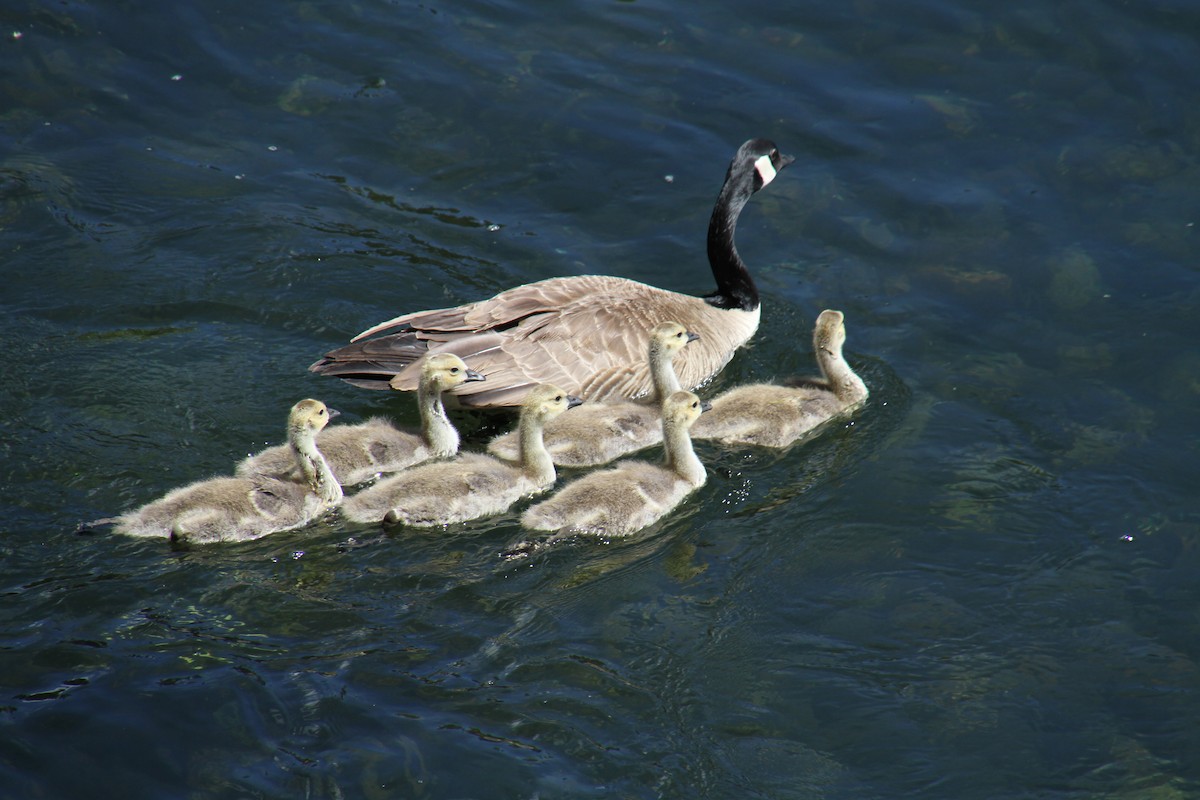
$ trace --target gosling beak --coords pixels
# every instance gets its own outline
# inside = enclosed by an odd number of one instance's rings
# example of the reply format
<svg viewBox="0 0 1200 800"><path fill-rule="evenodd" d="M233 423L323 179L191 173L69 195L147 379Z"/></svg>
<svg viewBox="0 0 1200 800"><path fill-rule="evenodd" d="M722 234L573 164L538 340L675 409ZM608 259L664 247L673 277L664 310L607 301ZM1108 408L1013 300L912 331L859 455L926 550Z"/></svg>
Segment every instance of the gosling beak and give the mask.
<svg viewBox="0 0 1200 800"><path fill-rule="evenodd" d="M701 339L700 335L690 331L686 332L686 339L687 343L688 343Z"/></svg>
<svg viewBox="0 0 1200 800"><path fill-rule="evenodd" d="M467 369L465 379L467 382L478 381L482 381L486 380L486 375L471 369Z"/></svg>
<svg viewBox="0 0 1200 800"><path fill-rule="evenodd" d="M584 402L581 398L572 395L568 395L567 400L568 408L572 408L580 405Z"/></svg>
<svg viewBox="0 0 1200 800"><path fill-rule="evenodd" d="M327 407L327 411L328 417L331 420L341 415L342 412L336 409Z"/></svg>
<svg viewBox="0 0 1200 800"><path fill-rule="evenodd" d="M712 410L712 403L707 400L702 400L700 404L701 412L706 412Z"/></svg>

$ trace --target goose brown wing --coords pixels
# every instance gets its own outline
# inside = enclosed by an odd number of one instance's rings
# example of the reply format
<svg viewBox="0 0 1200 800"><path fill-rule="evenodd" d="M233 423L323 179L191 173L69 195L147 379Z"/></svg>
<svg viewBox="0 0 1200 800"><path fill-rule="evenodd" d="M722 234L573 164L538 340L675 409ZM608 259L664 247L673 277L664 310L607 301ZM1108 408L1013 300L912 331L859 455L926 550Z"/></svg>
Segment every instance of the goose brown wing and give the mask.
<svg viewBox="0 0 1200 800"><path fill-rule="evenodd" d="M463 386L455 392L464 404L490 406L518 402L530 388L539 383L553 383L588 400L608 400L643 397L653 391L647 355L650 330L662 321L686 314L719 313L701 300L625 280L597 277L585 283L590 287L586 299L527 316L514 327L499 335L499 345L463 359L487 376L486 381Z"/></svg>
<svg viewBox="0 0 1200 800"><path fill-rule="evenodd" d="M467 383L451 392L461 404L476 407L517 406L531 387L541 383L554 383L589 400L643 397L653 389L646 357L650 329L665 320L678 320L689 328L713 329L728 312L711 307L701 299L613 276L578 276L552 279L510 289L490 299L450 309L440 309L405 315L364 332L359 340L332 352L310 369L341 377L350 382L382 389L391 378L391 387L405 391L416 390L419 380L419 360L426 352L452 352L486 377L486 381ZM703 336L685 351L696 383L708 377L733 354L724 336ZM361 337L396 327L407 328L400 332L362 341Z"/></svg>

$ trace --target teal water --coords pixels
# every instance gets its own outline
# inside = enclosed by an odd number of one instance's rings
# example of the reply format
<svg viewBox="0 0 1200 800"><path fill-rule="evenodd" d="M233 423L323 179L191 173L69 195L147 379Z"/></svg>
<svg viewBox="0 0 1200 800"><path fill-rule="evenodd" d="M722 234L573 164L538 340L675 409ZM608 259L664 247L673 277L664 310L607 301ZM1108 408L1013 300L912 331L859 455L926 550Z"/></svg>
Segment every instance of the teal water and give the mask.
<svg viewBox="0 0 1200 800"><path fill-rule="evenodd" d="M676 2L43 3L15 0L0 11L0 406L0 797L1186 798L1200 795L1200 520L1193 498L1200 467L1198 269L1200 12L1191 4L915 2L685 4ZM518 283L564 274L612 273L695 294L710 291L703 229L730 154L750 136L768 136L798 160L747 206L737 240L765 298L762 330L712 388L808 371L810 325L822 307L845 311L850 359L871 386L872 400L854 419L786 452L699 447L711 480L680 512L630 542L572 541L525 559L505 557L522 536L513 514L437 534L392 533L335 521L245 544L191 549L74 532L76 523L137 506L280 438L288 406L318 396L353 420L381 412L413 424L413 403L306 373L307 364L363 329L400 312L476 300ZM458 416L469 446L479 446L502 419Z"/></svg>

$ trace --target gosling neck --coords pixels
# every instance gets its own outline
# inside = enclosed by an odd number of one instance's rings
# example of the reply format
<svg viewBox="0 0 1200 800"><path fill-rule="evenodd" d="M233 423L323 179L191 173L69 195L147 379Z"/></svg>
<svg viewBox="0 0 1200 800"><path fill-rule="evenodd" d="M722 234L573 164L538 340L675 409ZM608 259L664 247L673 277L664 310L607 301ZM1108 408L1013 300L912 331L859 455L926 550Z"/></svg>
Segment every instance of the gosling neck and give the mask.
<svg viewBox="0 0 1200 800"><path fill-rule="evenodd" d="M819 367L826 382L838 400L844 403L854 403L865 399L869 393L865 384L844 359L841 347L827 343L819 344L816 349L816 355Z"/></svg>
<svg viewBox="0 0 1200 800"><path fill-rule="evenodd" d="M652 342L649 349L649 359L652 383L656 393L656 401L660 403L667 397L681 389L677 374L673 364L674 351L657 342Z"/></svg>
<svg viewBox="0 0 1200 800"><path fill-rule="evenodd" d="M301 427L290 430L289 441L304 480L323 501L331 505L338 503L343 499L343 490L328 463L317 447L315 439L315 432L306 427Z"/></svg>
<svg viewBox="0 0 1200 800"><path fill-rule="evenodd" d="M665 417L663 422L665 459L666 466L692 485L698 487L706 482L706 470L695 453L687 424L682 420L676 419L668 421Z"/></svg>
<svg viewBox="0 0 1200 800"><path fill-rule="evenodd" d="M422 380L418 388L418 408L421 424L422 437L430 451L437 456L446 457L455 455L458 451L460 443L459 434L446 414L442 398L442 388L434 381Z"/></svg>
<svg viewBox="0 0 1200 800"><path fill-rule="evenodd" d="M556 470L551 456L545 446L543 436L544 420L538 414L522 409L519 425L519 462L523 470L540 486L552 485L556 479Z"/></svg>

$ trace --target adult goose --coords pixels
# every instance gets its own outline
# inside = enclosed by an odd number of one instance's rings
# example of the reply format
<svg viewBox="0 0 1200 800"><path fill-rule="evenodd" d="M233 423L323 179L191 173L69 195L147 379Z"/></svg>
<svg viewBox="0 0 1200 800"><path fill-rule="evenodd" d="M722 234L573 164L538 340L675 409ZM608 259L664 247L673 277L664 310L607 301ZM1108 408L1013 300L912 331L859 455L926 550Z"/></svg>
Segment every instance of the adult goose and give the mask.
<svg viewBox="0 0 1200 800"><path fill-rule="evenodd" d="M679 391L664 400L662 419L665 460L661 465L635 460L624 461L611 468L586 475L570 483L551 497L532 506L523 513L520 523L528 529L564 533L589 533L604 536L626 536L644 528L666 515L706 481L706 471L693 449L688 431L709 405L690 392Z"/></svg>
<svg viewBox="0 0 1200 800"><path fill-rule="evenodd" d="M543 438L554 462L558 466L590 466L607 463L619 457L656 444L662 441L662 401L681 388L672 362L675 356L698 337L676 322L665 322L653 328L648 349L648 362L655 393L648 401L587 402L570 414L562 415L546 424ZM514 431L494 438L488 445L488 452L506 458L516 458L519 443L518 432Z"/></svg>
<svg viewBox="0 0 1200 800"><path fill-rule="evenodd" d="M458 452L460 436L446 414L442 400L443 393L466 382L483 380L484 376L468 368L462 360L452 354L434 354L423 360L418 395L418 409L421 425L420 431L401 430L385 419L376 417L356 425L334 425L326 428L317 436L317 444L341 486L352 486L374 478L383 473L395 472L433 458L451 457ZM268 448L242 461L235 470L239 476L263 475L294 479L300 475L289 445L280 445Z"/></svg>
<svg viewBox="0 0 1200 800"><path fill-rule="evenodd" d="M140 508L115 518L100 520L92 524L114 523L116 533L139 537L157 537L197 544L255 539L276 532L300 527L316 519L343 500L342 489L316 445L316 435L335 413L318 400L306 399L293 406L288 417L288 440L295 464L301 475L298 481L261 476L249 477L216 477L184 486Z"/></svg>
<svg viewBox="0 0 1200 800"><path fill-rule="evenodd" d="M433 352L453 352L489 379L484 383L465 385L452 393L461 405L473 407L517 406L533 386L549 382L587 400L636 399L651 394L652 385L644 355L652 327L662 320L676 320L701 337L699 344L686 350L677 367L682 386L695 388L716 374L757 330L760 316L759 295L751 275L733 242L737 220L748 199L795 159L781 153L773 142L758 137L742 144L731 161L708 225L707 252L717 289L703 298L669 291L624 278L595 275L552 278L506 290L490 299L455 307L405 314L372 327L310 366L313 372L335 376L364 388L412 390L418 386L421 356Z"/></svg>
<svg viewBox="0 0 1200 800"><path fill-rule="evenodd" d="M582 401L557 387L549 384L537 386L529 392L521 408L519 425L521 437L519 458L511 461L479 453L465 453L452 460L424 464L386 478L347 499L342 508L343 515L351 521L399 523L417 527L436 527L501 513L523 497L545 491L556 481L556 470L541 438L545 423Z"/></svg>
<svg viewBox="0 0 1200 800"><path fill-rule="evenodd" d="M836 310L823 310L814 325L813 344L821 377L796 380L789 386L760 383L737 387L713 398L711 411L703 416L691 430L694 439L716 440L729 445L749 444L771 447L785 447L804 437L825 422L853 411L865 402L869 393L865 384L844 359L843 352L846 335L843 313Z"/></svg>

